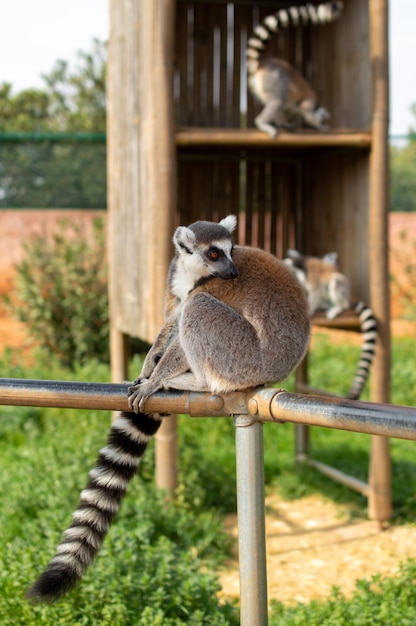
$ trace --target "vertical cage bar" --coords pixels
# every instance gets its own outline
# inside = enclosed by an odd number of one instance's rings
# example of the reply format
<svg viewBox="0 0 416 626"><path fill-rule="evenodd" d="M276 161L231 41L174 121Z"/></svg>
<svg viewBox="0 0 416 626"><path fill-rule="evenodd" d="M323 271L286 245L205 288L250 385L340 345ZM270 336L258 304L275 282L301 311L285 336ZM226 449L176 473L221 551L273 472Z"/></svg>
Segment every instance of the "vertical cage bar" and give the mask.
<svg viewBox="0 0 416 626"><path fill-rule="evenodd" d="M247 415L239 415L234 417L234 423L236 430L236 466L237 488L237 505L239 538L240 600L241 626L267 626L268 622L267 603L267 580L265 524L263 431L261 423L252 421Z"/></svg>

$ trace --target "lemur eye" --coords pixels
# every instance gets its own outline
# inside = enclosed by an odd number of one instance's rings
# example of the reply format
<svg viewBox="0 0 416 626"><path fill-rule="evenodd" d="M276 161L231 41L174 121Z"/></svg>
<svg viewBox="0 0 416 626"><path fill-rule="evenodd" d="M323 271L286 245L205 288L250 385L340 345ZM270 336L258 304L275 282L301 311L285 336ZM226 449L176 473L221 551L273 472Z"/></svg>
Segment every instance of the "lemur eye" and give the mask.
<svg viewBox="0 0 416 626"><path fill-rule="evenodd" d="M208 253L207 253L210 260L214 261L218 260L218 259L220 255L219 250L214 248L214 249L209 250Z"/></svg>

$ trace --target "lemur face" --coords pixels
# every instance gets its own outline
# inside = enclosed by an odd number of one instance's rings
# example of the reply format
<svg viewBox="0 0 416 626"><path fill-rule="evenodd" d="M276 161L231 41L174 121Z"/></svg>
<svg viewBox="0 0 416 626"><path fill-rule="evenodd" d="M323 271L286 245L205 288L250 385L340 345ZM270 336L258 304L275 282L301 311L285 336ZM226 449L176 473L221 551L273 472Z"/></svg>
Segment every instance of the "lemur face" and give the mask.
<svg viewBox="0 0 416 626"><path fill-rule="evenodd" d="M177 251L185 268L195 276L204 277L212 275L226 280L238 277L238 271L232 259L233 247L231 233L235 226L236 222L232 215L218 224L200 221L188 227L180 227L175 231L174 240Z"/></svg>

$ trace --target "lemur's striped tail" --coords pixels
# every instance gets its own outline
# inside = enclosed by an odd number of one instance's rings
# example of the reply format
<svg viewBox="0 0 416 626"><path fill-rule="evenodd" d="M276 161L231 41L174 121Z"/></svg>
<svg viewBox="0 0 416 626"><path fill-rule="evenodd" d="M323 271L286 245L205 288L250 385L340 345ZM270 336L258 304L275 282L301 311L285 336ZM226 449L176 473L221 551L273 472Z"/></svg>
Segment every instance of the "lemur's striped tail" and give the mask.
<svg viewBox="0 0 416 626"><path fill-rule="evenodd" d="M247 65L249 73L254 73L258 68L259 61L263 58L266 45L272 36L283 28L291 26L298 26L310 24L323 24L337 19L341 13L343 8L343 0L338 0L315 5L309 3L303 6L295 6L280 10L266 17L260 25L255 29L252 37L248 40L247 47Z"/></svg>
<svg viewBox="0 0 416 626"><path fill-rule="evenodd" d="M362 302L358 302L352 309L358 314L363 338L361 349L361 353L357 369L354 380L346 397L349 399L358 399L367 381L375 352L377 335L377 322L372 310L367 305Z"/></svg>
<svg viewBox="0 0 416 626"><path fill-rule="evenodd" d="M118 511L122 499L125 494L129 483L136 471L147 447L149 441L159 428L161 421L158 415L122 412L112 425L106 446L101 450L95 467L91 470L87 487L81 493L80 502L72 517L72 522L66 531L54 557L50 562L46 569L28 591L28 598L36 602L52 602L58 599L72 589L95 558L111 524Z"/></svg>

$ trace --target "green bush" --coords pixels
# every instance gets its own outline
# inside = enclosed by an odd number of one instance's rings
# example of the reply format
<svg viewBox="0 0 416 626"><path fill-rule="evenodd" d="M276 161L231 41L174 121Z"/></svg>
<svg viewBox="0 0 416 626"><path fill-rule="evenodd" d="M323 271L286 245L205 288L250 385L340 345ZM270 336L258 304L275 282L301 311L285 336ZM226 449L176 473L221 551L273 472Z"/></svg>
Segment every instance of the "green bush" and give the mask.
<svg viewBox="0 0 416 626"><path fill-rule="evenodd" d="M110 423L110 413L96 410L54 409L19 407L0 407L0 508L2 515L0 542L0 620L1 626L65 626L69 625L96 626L162 625L231 626L238 624L238 611L232 603L220 601L217 593L220 587L216 573L217 566L229 553L229 540L222 527L221 516L205 507L204 482L195 473L188 479L188 462L183 463L177 500L169 503L161 492L154 487L154 448L151 444L122 504L120 512L111 528L97 559L75 591L54 606L31 606L24 597L27 588L53 555L62 532L66 527L99 449L103 446ZM30 371L30 377L109 381L108 365L95 363L77 367L71 372L56 364L56 358L37 362ZM8 361L14 356L7 352L0 361L0 375L24 376L24 370ZM136 359L133 367L140 367Z"/></svg>
<svg viewBox="0 0 416 626"><path fill-rule="evenodd" d="M230 419L194 419L184 416L179 419L179 487L175 503L167 504L163 496L153 488L154 466L154 447L150 445L94 566L90 569L77 589L56 606L31 606L24 598L25 590L51 556L69 519L98 451L103 445L110 418L106 412L22 407L0 407L0 509L2 513L0 540L0 622L2 626L125 625L142 624L176 626L180 624L233 625L238 623L238 610L230 603L220 602L216 593L219 587L215 572L228 553L228 542L222 528L222 514L235 510L235 463L234 428ZM341 626L366 624L416 626L415 593L416 566L410 561L391 579L376 577L370 582L360 582L354 595L347 600L338 589L326 600L293 607L273 603L269 624ZM275 489L289 499L308 493L321 493L352 513L366 515L366 499L308 467L294 465L294 430L292 424L264 424L266 488ZM312 431L312 455L366 481L368 470L369 439L367 435L315 427ZM38 354L30 369L19 365L16 353L8 350L0 361L0 377L109 381L110 375L108 365L91 361L83 365L76 363L71 371L59 364L57 359ZM332 345L324 335L318 334L311 364L312 385L342 390L354 373L358 347ZM416 514L416 479L413 441L392 440L393 500L395 520L413 522ZM414 339L395 339L393 347L392 402L399 404L414 404L416 384ZM139 359L135 356L131 368L133 375L141 369ZM347 364L335 374L340 360ZM281 386L291 389L293 385L285 383Z"/></svg>
<svg viewBox="0 0 416 626"><path fill-rule="evenodd" d="M90 359L108 360L109 340L108 300L105 255L105 242L103 221L96 219L93 225L93 237L88 237L83 233L80 224L62 221L56 233L50 238L45 235L36 236L25 244L25 258L16 266L17 272L16 290L12 302L19 319L27 324L30 333L40 346L58 357L62 364L71 367L77 362L83 363Z"/></svg>
<svg viewBox="0 0 416 626"><path fill-rule="evenodd" d="M272 601L272 614L269 626L347 626L416 626L416 611L416 561L410 560L404 564L401 564L399 574L392 578L385 578L380 575L376 575L369 581L363 580L357 581L356 588L351 598L346 598L339 588L334 588L330 597L324 601L313 601L308 604L299 604L293 607L284 607L281 602Z"/></svg>

